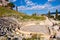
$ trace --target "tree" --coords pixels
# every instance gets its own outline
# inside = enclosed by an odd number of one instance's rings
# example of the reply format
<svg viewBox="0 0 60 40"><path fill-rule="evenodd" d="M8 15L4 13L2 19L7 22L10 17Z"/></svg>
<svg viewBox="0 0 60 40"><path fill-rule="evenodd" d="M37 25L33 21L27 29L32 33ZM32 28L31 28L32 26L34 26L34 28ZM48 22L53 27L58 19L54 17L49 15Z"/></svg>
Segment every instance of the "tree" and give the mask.
<svg viewBox="0 0 60 40"><path fill-rule="evenodd" d="M33 12L32 16L36 16L38 14L34 13Z"/></svg>
<svg viewBox="0 0 60 40"><path fill-rule="evenodd" d="M16 11L18 11L18 7L16 5Z"/></svg>
<svg viewBox="0 0 60 40"><path fill-rule="evenodd" d="M7 6L12 9L16 6L12 3L8 3L8 5Z"/></svg>
<svg viewBox="0 0 60 40"><path fill-rule="evenodd" d="M48 17L50 18L50 10L48 13Z"/></svg>
<svg viewBox="0 0 60 40"><path fill-rule="evenodd" d="M57 20L58 16L58 10L56 8L56 13L55 17Z"/></svg>

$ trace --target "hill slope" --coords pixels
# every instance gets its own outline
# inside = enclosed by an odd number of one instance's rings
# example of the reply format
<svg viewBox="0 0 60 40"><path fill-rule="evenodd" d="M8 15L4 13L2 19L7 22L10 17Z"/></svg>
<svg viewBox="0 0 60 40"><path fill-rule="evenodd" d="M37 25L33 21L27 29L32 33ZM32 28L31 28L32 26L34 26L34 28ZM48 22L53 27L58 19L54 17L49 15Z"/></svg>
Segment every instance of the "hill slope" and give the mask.
<svg viewBox="0 0 60 40"><path fill-rule="evenodd" d="M17 12L17 11L9 9L5 7L0 7L0 17L7 16L5 17L14 16L18 16L16 17L21 16L25 15L25 14Z"/></svg>
<svg viewBox="0 0 60 40"><path fill-rule="evenodd" d="M9 9L5 7L0 7L0 17L14 17L18 19L25 20L45 20L45 17L41 16L30 16L26 14L18 12L14 10Z"/></svg>

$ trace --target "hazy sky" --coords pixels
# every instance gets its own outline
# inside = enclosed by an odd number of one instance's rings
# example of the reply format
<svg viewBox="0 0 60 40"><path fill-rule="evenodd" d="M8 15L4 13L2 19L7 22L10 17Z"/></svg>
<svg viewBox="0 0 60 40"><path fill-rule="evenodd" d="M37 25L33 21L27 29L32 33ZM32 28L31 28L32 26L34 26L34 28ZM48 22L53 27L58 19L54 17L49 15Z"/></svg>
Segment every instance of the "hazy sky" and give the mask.
<svg viewBox="0 0 60 40"><path fill-rule="evenodd" d="M18 6L19 13L20 12L21 12L29 14L36 13L34 12L41 13L47 13L50 9L51 12L55 12L55 11L57 8L59 12L60 10L60 0L9 0L12 2L17 6Z"/></svg>

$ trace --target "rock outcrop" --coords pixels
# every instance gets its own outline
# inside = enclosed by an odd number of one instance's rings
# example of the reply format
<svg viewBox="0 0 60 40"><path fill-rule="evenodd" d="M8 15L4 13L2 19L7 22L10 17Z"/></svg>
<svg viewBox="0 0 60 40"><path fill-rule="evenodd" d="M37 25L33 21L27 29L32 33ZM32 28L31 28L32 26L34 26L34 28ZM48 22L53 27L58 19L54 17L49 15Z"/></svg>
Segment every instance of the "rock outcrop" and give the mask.
<svg viewBox="0 0 60 40"><path fill-rule="evenodd" d="M5 35L7 33L12 33L12 30L16 31L15 30L16 28L20 29L20 24L19 26L18 21L15 20L18 20L12 17L2 17L4 18L0 18L0 36L3 35Z"/></svg>

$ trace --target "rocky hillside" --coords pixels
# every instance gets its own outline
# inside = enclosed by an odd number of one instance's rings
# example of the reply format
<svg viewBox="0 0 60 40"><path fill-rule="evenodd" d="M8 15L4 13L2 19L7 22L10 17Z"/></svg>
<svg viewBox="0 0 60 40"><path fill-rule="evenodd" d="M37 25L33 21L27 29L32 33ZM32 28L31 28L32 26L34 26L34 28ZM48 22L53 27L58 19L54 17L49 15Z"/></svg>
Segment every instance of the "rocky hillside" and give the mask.
<svg viewBox="0 0 60 40"><path fill-rule="evenodd" d="M43 20L47 19L43 16L32 16L22 13L18 12L14 10L9 9L5 7L0 7L0 35L5 35L3 34L9 33L9 34L13 32L13 30L14 32L16 28L20 29L21 26L20 23L23 22L23 25L25 21L26 24L25 20L26 20L30 22L32 19L33 21L36 20L40 20L38 21ZM23 20L23 21L22 21L22 20ZM30 20L30 21L29 21L29 20Z"/></svg>
<svg viewBox="0 0 60 40"><path fill-rule="evenodd" d="M17 19L9 17L2 17L4 18L0 18L0 36L5 34L6 33L11 33L9 32L13 33L11 32L15 31L16 28L20 29L21 26L19 24L17 20L16 22Z"/></svg>

